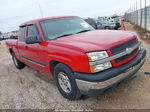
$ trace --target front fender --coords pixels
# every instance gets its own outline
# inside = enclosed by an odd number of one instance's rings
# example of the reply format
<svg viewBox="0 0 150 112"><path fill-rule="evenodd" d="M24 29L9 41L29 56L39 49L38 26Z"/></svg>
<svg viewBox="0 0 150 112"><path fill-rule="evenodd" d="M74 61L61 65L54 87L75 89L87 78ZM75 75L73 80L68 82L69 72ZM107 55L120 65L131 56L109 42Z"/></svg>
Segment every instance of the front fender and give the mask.
<svg viewBox="0 0 150 112"><path fill-rule="evenodd" d="M66 64L67 65L75 72L77 72L90 73L90 69L88 60L85 54L75 55L72 53L73 54L68 53L66 54L57 55L55 54L49 54L48 56L50 60L51 61L55 61Z"/></svg>

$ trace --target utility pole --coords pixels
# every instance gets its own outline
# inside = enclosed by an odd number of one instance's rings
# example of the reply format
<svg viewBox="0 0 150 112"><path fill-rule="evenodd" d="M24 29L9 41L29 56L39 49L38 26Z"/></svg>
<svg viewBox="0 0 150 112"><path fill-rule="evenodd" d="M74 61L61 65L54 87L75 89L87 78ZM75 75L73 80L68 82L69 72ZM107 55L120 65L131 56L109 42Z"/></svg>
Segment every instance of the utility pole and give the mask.
<svg viewBox="0 0 150 112"><path fill-rule="evenodd" d="M136 1L136 22L138 26L138 3Z"/></svg>
<svg viewBox="0 0 150 112"><path fill-rule="evenodd" d="M140 27L142 27L142 14L143 16L142 11L143 13L142 4L142 0L140 0L140 15L141 13L140 18Z"/></svg>
<svg viewBox="0 0 150 112"><path fill-rule="evenodd" d="M136 4L134 4L134 22L136 25Z"/></svg>
<svg viewBox="0 0 150 112"><path fill-rule="evenodd" d="M145 29L147 29L147 0L145 0Z"/></svg>

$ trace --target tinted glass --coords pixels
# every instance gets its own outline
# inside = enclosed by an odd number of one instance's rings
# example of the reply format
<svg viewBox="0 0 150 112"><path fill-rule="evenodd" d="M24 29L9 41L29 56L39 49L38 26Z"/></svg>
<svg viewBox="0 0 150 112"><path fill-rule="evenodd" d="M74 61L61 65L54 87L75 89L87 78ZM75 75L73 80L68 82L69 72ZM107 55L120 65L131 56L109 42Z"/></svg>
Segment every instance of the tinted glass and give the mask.
<svg viewBox="0 0 150 112"><path fill-rule="evenodd" d="M37 36L37 30L35 25L29 25L28 28L28 37L33 36Z"/></svg>
<svg viewBox="0 0 150 112"><path fill-rule="evenodd" d="M19 36L19 40L21 41L25 41L25 33L26 27L20 27Z"/></svg>
<svg viewBox="0 0 150 112"><path fill-rule="evenodd" d="M78 32L85 30L94 30L94 28L92 27L86 22L82 19L77 17L69 17L71 18L67 18L51 19L43 21L40 22L43 32L46 38L44 39L49 40L56 39L58 37L63 36L61 35L76 34Z"/></svg>
<svg viewBox="0 0 150 112"><path fill-rule="evenodd" d="M93 19L85 19L85 21L93 27L96 28L97 26L96 21Z"/></svg>

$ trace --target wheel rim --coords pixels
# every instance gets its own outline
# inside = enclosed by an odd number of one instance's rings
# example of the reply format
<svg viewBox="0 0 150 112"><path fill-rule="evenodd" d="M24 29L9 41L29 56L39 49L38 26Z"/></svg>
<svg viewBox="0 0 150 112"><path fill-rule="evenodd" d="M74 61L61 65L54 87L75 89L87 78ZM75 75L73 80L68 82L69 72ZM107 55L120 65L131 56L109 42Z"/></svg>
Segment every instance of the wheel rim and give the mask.
<svg viewBox="0 0 150 112"><path fill-rule="evenodd" d="M13 59L15 66L18 66L18 63L16 57L14 55Z"/></svg>
<svg viewBox="0 0 150 112"><path fill-rule="evenodd" d="M67 93L70 93L72 88L71 89L71 84L69 79L67 75L63 72L60 72L58 75L58 82L62 90Z"/></svg>

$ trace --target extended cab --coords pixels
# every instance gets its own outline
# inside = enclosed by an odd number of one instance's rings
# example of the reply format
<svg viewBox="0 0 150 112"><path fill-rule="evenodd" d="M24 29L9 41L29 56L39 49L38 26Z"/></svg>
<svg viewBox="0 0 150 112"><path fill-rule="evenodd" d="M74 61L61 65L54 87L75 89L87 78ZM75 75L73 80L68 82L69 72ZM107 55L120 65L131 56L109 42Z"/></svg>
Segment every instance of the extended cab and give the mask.
<svg viewBox="0 0 150 112"><path fill-rule="evenodd" d="M58 89L63 96L68 99L73 100L78 99L82 94L87 95L96 95L101 93L112 87L118 85L119 83L136 75L136 73L143 65L146 54L146 50L140 46L140 41L135 33L126 31L96 30L87 23L82 19L78 17L74 16L66 16L64 17L58 17L44 18L27 22L20 25L19 31L18 40L7 40L6 43L12 56L15 65L18 69L22 69L27 65L47 74L53 76L56 82Z"/></svg>

